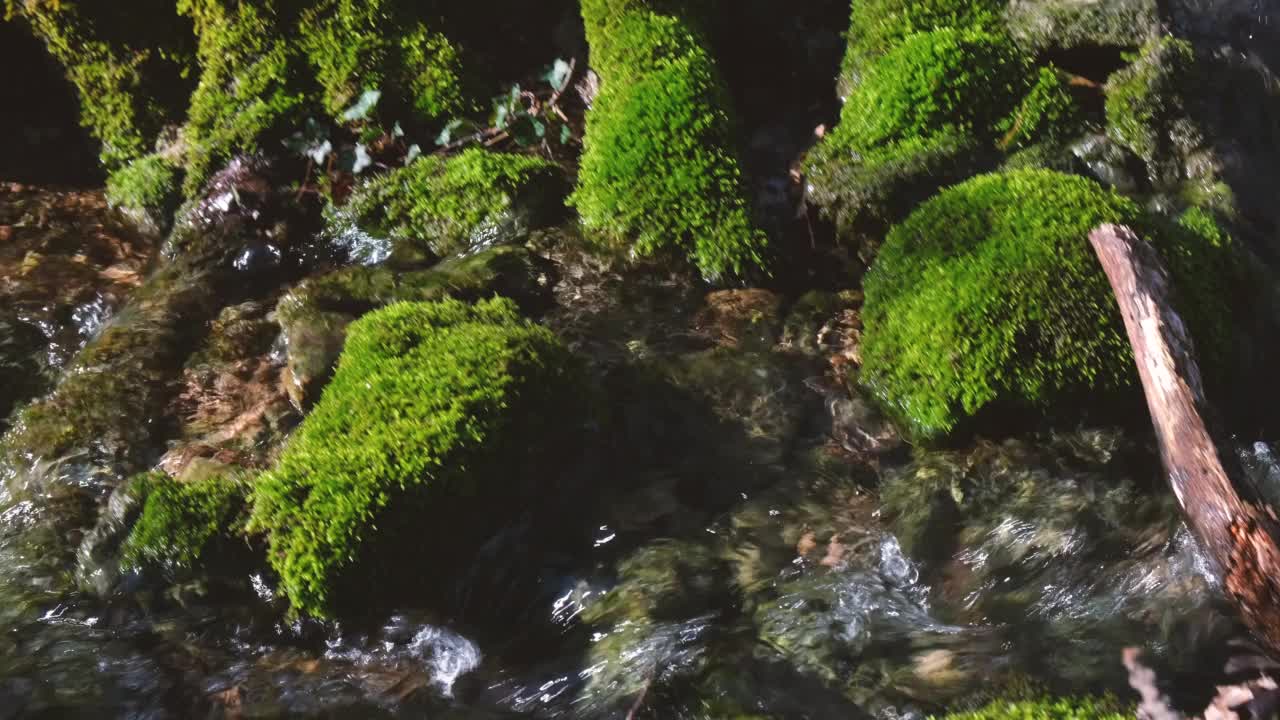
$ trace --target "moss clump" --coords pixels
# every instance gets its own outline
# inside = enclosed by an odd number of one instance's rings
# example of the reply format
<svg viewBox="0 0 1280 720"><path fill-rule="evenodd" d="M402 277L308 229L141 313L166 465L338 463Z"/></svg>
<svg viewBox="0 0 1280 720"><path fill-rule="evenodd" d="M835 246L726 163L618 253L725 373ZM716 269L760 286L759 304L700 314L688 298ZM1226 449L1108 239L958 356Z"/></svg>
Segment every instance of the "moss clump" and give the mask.
<svg viewBox="0 0 1280 720"><path fill-rule="evenodd" d="M1150 226L1134 204L1086 179L1042 170L1026 170L977 177L941 193L893 229L865 281L863 379L918 435L926 438L952 429L962 417L974 414L997 399L1041 407L1071 390L1095 394L1133 383L1132 356L1109 287L1087 242L1087 234L1101 223L1127 224L1148 235L1167 257L1196 258L1194 263L1178 261L1174 272L1192 264L1213 268L1213 249L1202 242L1184 242L1185 235L1150 235ZM1176 300L1186 314L1194 336L1204 335L1199 329L1226 320L1222 297L1195 295L1199 288L1190 284Z"/></svg>
<svg viewBox="0 0 1280 720"><path fill-rule="evenodd" d="M66 68L68 78L80 96L82 124L101 142L101 161L108 170L114 170L147 153L164 125L179 117L188 87L183 79L192 59L183 39L190 36L168 3L158 0L145 0L139 4L41 2L5 0L7 14L20 16L44 41L51 55Z"/></svg>
<svg viewBox="0 0 1280 720"><path fill-rule="evenodd" d="M437 256L446 256L475 249L507 235L517 234L551 218L557 205L562 207L562 181L557 165L536 156L490 152L473 147L454 157L427 156L361 185L352 195L347 206L358 224L370 228L373 233L424 248Z"/></svg>
<svg viewBox="0 0 1280 720"><path fill-rule="evenodd" d="M841 96L847 98L859 84L870 63L895 47L909 35L947 27L997 27L1004 4L995 0L870 0L852 4L846 49L842 64L839 84Z"/></svg>
<svg viewBox="0 0 1280 720"><path fill-rule="evenodd" d="M1134 716L1133 706L1122 703L1111 695L1097 697L1062 698L1044 697L1038 699L994 701L978 709L965 712L954 712L941 716L941 720L1126 720ZM930 720L938 720L938 716L931 716Z"/></svg>
<svg viewBox="0 0 1280 720"><path fill-rule="evenodd" d="M633 240L636 253L648 256L667 249L687 252L706 275L722 275L764 266L766 237L752 224L737 159L732 149L731 121L718 71L701 37L684 15L664 12L658 4L628 0L590 0L581 4L594 66L602 78L601 90L587 116L587 131L578 187L570 201L579 211L584 227L608 244Z"/></svg>
<svg viewBox="0 0 1280 720"><path fill-rule="evenodd" d="M1042 67L1038 71L1033 84L1014 113L1000 123L998 129L1002 135L999 144L1002 149L1009 151L1024 149L1038 143L1050 145L1058 144L1069 139L1069 134L1082 126L1083 120L1081 109L1070 94L1068 80L1064 73L1051 67Z"/></svg>
<svg viewBox="0 0 1280 720"><path fill-rule="evenodd" d="M270 0L229 4L217 0L180 0L177 11L189 15L195 23L201 76L190 103L184 137L187 144L185 194L193 197L211 172L237 152L254 151L271 132L281 132L286 125L297 124L307 99L295 78L302 77L295 47L296 39L288 21Z"/></svg>
<svg viewBox="0 0 1280 720"><path fill-rule="evenodd" d="M335 376L284 452L278 466L261 477L254 486L251 529L268 534L271 563L280 576L283 591L297 610L325 615L343 595L358 586L367 594L369 578L380 577L379 564L401 563L413 553L426 552L423 525L457 496L518 492L518 480L533 472L533 457L546 449L548 412L572 394L569 354L549 331L520 319L513 302L497 298L471 306L450 300L434 303L400 303L378 310L353 323Z"/></svg>
<svg viewBox="0 0 1280 720"><path fill-rule="evenodd" d="M226 476L217 475L192 482L181 482L162 472L151 472L134 478L130 483L141 483L142 511L121 548L121 564L127 568L155 567L169 573L186 572L209 566L215 559L220 545L233 541L243 524L245 488L238 481Z"/></svg>
<svg viewBox="0 0 1280 720"><path fill-rule="evenodd" d="M108 200L112 205L153 220L168 217L176 208L180 197L179 186L179 169L167 158L158 154L150 154L137 159L112 173L107 179L106 194Z"/></svg>
<svg viewBox="0 0 1280 720"><path fill-rule="evenodd" d="M468 109L462 90L459 50L443 35L431 29L398 3L387 0L360 2L353 0L331 0L319 4L304 14L301 26L303 47L323 93L323 103L329 114L337 118L366 90L378 89L389 99L407 98L409 106L421 117L428 120L442 118Z"/></svg>
<svg viewBox="0 0 1280 720"><path fill-rule="evenodd" d="M1188 114L1184 94L1188 87L1195 60L1193 47L1187 42L1170 36L1150 41L1131 65L1113 74L1105 86L1106 98L1105 105L1108 134L1132 151L1158 173L1175 160L1176 143Z"/></svg>
<svg viewBox="0 0 1280 720"><path fill-rule="evenodd" d="M993 153L1002 132L1020 144L1037 138L1050 116L1062 113L1057 96L1046 88L1035 93L1019 108L1020 101L1029 90L1040 87L1034 72L1006 35L980 27L958 28L947 27L909 35L867 67L862 80L844 105L840 122L831 135L814 150L806 164L811 197L845 228L863 215L894 217L941 183L966 173L983 150Z"/></svg>

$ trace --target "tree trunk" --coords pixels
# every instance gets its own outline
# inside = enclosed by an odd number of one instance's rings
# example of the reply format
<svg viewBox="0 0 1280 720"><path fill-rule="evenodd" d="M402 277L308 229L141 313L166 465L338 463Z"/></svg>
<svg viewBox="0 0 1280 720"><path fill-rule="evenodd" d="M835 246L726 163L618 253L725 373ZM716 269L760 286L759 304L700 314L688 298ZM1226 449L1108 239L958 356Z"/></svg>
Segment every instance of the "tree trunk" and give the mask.
<svg viewBox="0 0 1280 720"><path fill-rule="evenodd" d="M1237 457L1215 425L1213 412L1206 398L1190 337L1182 321L1171 305L1168 276L1153 248L1124 226L1102 225L1088 236L1115 293L1132 347L1169 482L1195 535L1219 570L1225 591L1249 626L1273 652L1280 652L1280 524L1273 510L1260 501L1242 471Z"/></svg>

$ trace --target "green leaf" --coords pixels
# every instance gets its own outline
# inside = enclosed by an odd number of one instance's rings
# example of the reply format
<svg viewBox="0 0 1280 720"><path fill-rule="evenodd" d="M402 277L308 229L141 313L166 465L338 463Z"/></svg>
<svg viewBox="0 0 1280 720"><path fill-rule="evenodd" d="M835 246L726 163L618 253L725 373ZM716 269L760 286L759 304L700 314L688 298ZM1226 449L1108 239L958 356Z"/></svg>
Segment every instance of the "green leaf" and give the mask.
<svg viewBox="0 0 1280 720"><path fill-rule="evenodd" d="M559 142L563 145L568 143L572 138L572 130L569 125L566 124L561 127Z"/></svg>
<svg viewBox="0 0 1280 720"><path fill-rule="evenodd" d="M569 63L562 59L558 58L542 77L553 89L558 89L564 85L571 71L571 67Z"/></svg>
<svg viewBox="0 0 1280 720"><path fill-rule="evenodd" d="M342 114L341 119L347 122L362 120L366 119L379 100L381 95L380 91L376 89L370 89L363 92L357 101Z"/></svg>

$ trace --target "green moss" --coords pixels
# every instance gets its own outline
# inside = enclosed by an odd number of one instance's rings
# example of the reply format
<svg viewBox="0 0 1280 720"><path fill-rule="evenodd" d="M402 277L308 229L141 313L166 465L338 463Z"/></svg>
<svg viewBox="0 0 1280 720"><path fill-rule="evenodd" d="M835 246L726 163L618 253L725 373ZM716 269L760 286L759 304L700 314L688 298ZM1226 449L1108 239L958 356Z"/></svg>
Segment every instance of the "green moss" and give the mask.
<svg viewBox="0 0 1280 720"><path fill-rule="evenodd" d="M150 154L137 159L112 173L107 179L106 194L108 201L113 205L155 220L165 218L175 210L180 196L178 185L179 171L168 158L157 154Z"/></svg>
<svg viewBox="0 0 1280 720"><path fill-rule="evenodd" d="M910 35L869 65L861 82L845 103L839 124L808 158L806 169L812 199L846 227L863 215L892 217L938 185L965 173L983 148L994 150L1000 128L1015 123L1008 119L1034 80L1032 71L1007 36L978 27L961 29L945 28ZM1040 124L1040 114L1048 115L1049 102L1035 102L1025 122L1028 138Z"/></svg>
<svg viewBox="0 0 1280 720"><path fill-rule="evenodd" d="M577 189L571 198L586 229L605 243L618 244L634 240L634 250L642 256L670 250L687 252L702 271L709 275L738 274L765 264L765 238L751 221L738 161L732 148L731 121L718 71L701 37L683 15L665 14L653 4L635 1L593 0L581 5L594 65L602 79L601 90L587 116L587 131Z"/></svg>
<svg viewBox="0 0 1280 720"><path fill-rule="evenodd" d="M1070 135L1082 126L1083 120L1081 109L1070 94L1067 76L1053 67L1041 67L1036 76L1034 83L1014 113L1000 123L998 128L1002 135L999 143L1002 149L1012 151L1027 148L1037 144L1055 144L1070 139Z"/></svg>
<svg viewBox="0 0 1280 720"><path fill-rule="evenodd" d="M961 418L1000 400L1042 407L1072 390L1087 396L1132 384L1132 356L1110 290L1087 241L1088 231L1105 222L1127 224L1146 234L1171 260L1176 285L1188 266L1214 267L1212 246L1202 242L1187 242L1184 234L1157 234L1134 204L1086 179L1037 169L981 176L945 191L892 230L865 281L863 380L923 438L951 430ZM1183 308L1194 337L1216 322L1225 326L1226 311L1221 296L1199 296L1198 282L1180 288L1176 303Z"/></svg>
<svg viewBox="0 0 1280 720"><path fill-rule="evenodd" d="M120 463L125 470L137 470L149 455L157 433L163 432L162 424L151 420L164 414L173 389L171 379L184 358L193 332L198 332L212 310L215 291L209 279L172 266L156 272L132 296L128 305L76 356L51 393L25 407L16 417L12 429L0 442L0 452L50 459L87 449L96 461Z"/></svg>
<svg viewBox="0 0 1280 720"><path fill-rule="evenodd" d="M871 0L867 2L854 2L852 6L846 49L841 68L840 85L841 97L847 97L859 84L870 63L896 46L909 35L943 28L996 27L1005 4L994 0Z"/></svg>
<svg viewBox="0 0 1280 720"><path fill-rule="evenodd" d="M1133 706L1121 702L1110 695L1098 697L1061 698L1045 697L1036 699L995 701L973 711L947 713L940 720L1125 720L1134 716ZM931 716L932 720L938 716Z"/></svg>
<svg viewBox="0 0 1280 720"><path fill-rule="evenodd" d="M354 0L331 0L318 4L306 13L301 21L302 45L323 93L323 102L330 115L337 118L367 89L377 89L392 102L399 98L408 98L410 106L425 120L444 118L467 109L462 90L459 52L442 33L434 32L399 4L388 0L361 2Z"/></svg>
<svg viewBox="0 0 1280 720"><path fill-rule="evenodd" d="M536 156L491 152L473 147L454 157L427 156L359 186L349 199L347 207L359 225L372 229L374 233L425 248L437 256L447 256L475 249L503 235L517 234L551 218L556 205L562 206L560 191L563 186L557 165Z"/></svg>
<svg viewBox="0 0 1280 720"><path fill-rule="evenodd" d="M1177 122L1188 115L1183 94L1187 89L1194 62L1194 50L1188 42L1170 37L1150 41L1131 65L1113 74L1105 85L1106 97L1105 108L1109 135L1127 147L1151 166L1172 162Z"/></svg>
<svg viewBox="0 0 1280 720"><path fill-rule="evenodd" d="M81 99L81 122L101 143L101 161L108 170L114 170L147 153L164 125L178 117L188 88L182 78L189 68L191 58L184 39L190 34L165 2L150 0L134 5L5 1L6 12L22 17L43 41L51 54L66 68L67 76Z"/></svg>
<svg viewBox="0 0 1280 720"><path fill-rule="evenodd" d="M222 542L233 542L243 521L245 488L237 481L225 476L214 476L191 482L180 482L161 472L151 472L134 478L130 483L141 483L143 505L141 513L121 548L121 564L127 568L155 567L170 573L195 570L210 565Z"/></svg>
<svg viewBox="0 0 1280 720"><path fill-rule="evenodd" d="M256 150L270 134L282 132L286 126L300 125L301 114L308 100L297 78L301 76L295 37L287 17L283 17L272 0L258 0L227 5L219 0L179 0L177 10L192 17L196 27L201 76L190 103L184 137L187 146L185 194L193 197L216 167L236 153Z"/></svg>
<svg viewBox="0 0 1280 720"><path fill-rule="evenodd" d="M284 452L278 466L261 477L254 486L251 528L268 535L271 563L281 577L282 589L296 609L321 615L330 610L348 583L377 574L376 566L424 549L412 546L433 507L461 495L516 493L517 479L532 471L530 455L544 448L549 408L561 406L570 390L569 355L549 331L520 319L512 302L496 299L470 306L451 300L434 303L400 303L378 310L353 323L335 376Z"/></svg>

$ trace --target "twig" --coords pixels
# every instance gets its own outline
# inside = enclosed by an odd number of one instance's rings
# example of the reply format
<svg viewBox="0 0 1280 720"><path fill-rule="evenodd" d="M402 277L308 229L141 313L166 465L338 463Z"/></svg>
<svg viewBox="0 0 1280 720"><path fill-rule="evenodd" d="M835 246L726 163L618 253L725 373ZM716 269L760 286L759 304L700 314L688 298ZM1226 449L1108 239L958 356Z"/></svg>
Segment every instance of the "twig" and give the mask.
<svg viewBox="0 0 1280 720"><path fill-rule="evenodd" d="M1122 651L1122 661L1129 673L1129 685L1138 692L1142 700L1138 708L1138 715L1145 720L1184 720L1184 716L1169 707L1168 699L1161 694L1155 683L1155 672L1138 661L1140 653L1139 648L1129 647Z"/></svg>
<svg viewBox="0 0 1280 720"><path fill-rule="evenodd" d="M627 713L625 720L635 720L637 714L642 707L648 691L652 684L654 675L650 674L639 694Z"/></svg>

